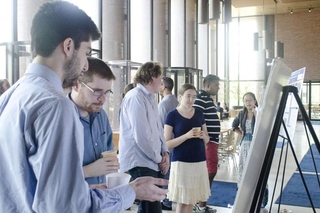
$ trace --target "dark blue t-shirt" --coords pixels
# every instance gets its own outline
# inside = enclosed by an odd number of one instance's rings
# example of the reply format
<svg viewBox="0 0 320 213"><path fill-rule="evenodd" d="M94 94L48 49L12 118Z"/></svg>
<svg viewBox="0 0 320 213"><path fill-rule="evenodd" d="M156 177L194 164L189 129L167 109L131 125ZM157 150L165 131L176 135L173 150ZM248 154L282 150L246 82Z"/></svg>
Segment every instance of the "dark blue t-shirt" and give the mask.
<svg viewBox="0 0 320 213"><path fill-rule="evenodd" d="M187 140L178 146L173 149L171 161L194 162L200 162L206 160L205 151L204 141L199 138L192 138ZM179 137L189 131L194 127L201 127L205 122L203 114L200 110L196 109L193 117L189 119L181 116L177 109L176 109L168 113L165 124L169 125L169 126L173 127L173 132L175 137Z"/></svg>

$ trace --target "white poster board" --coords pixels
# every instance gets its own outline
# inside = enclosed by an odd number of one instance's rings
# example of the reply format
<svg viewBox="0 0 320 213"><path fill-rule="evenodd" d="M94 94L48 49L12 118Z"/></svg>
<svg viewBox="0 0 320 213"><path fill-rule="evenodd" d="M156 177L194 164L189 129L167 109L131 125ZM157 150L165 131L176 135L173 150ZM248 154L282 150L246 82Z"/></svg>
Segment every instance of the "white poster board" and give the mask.
<svg viewBox="0 0 320 213"><path fill-rule="evenodd" d="M286 106L283 117L284 122L290 138L292 142L294 139L294 135L296 127L297 119L299 108L298 104L294 96L294 94L290 93L287 100ZM306 68L302 68L292 73L289 81L289 85L295 86L298 90L298 94L301 94L302 87ZM281 126L280 132L279 134L286 138L286 134L283 127Z"/></svg>
<svg viewBox="0 0 320 213"><path fill-rule="evenodd" d="M287 66L277 59L274 59L272 65L266 88L263 97L263 101L260 105L260 108L256 118L255 130L246 165L244 169L240 186L237 193L232 211L234 213L244 213L249 212L258 180L263 162L270 138L272 130L278 110L283 87L283 86L288 85L290 76L292 72Z"/></svg>

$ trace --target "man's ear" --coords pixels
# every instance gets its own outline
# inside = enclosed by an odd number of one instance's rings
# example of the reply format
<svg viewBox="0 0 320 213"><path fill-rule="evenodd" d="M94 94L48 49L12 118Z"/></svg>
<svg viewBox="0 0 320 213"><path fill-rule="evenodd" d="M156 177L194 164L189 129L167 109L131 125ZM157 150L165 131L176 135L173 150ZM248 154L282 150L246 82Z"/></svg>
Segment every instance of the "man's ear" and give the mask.
<svg viewBox="0 0 320 213"><path fill-rule="evenodd" d="M77 92L79 91L79 88L80 84L79 86L80 82L78 81L76 81L75 85L71 88Z"/></svg>
<svg viewBox="0 0 320 213"><path fill-rule="evenodd" d="M74 47L74 42L72 38L66 38L63 42L63 51L67 57L71 57L73 55Z"/></svg>

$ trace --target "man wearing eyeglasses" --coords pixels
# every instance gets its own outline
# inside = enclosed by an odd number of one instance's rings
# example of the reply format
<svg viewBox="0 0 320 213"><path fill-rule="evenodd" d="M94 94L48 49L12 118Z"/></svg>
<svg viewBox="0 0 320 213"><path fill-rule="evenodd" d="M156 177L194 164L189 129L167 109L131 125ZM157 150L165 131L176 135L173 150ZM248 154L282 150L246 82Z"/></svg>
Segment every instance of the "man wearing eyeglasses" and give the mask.
<svg viewBox="0 0 320 213"><path fill-rule="evenodd" d="M112 94L111 85L115 77L110 68L106 63L99 59L91 57L88 58L89 70L79 77L79 80L76 85L72 87L72 91L67 96L76 104L78 111L80 120L84 128L84 145L83 168L85 179L92 187L101 187L105 186L105 175L110 173L117 172L119 168L117 157L111 157L101 158L101 154L103 151L112 150L114 146L112 140L112 132L106 112L102 108L103 105L108 97Z"/></svg>

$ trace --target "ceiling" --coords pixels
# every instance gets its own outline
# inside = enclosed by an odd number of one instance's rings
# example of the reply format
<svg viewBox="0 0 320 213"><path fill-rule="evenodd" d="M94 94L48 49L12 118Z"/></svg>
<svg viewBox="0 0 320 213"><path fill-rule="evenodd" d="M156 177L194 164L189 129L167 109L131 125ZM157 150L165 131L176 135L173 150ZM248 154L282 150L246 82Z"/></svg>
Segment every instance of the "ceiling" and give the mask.
<svg viewBox="0 0 320 213"><path fill-rule="evenodd" d="M284 13L290 13L292 9L292 13L299 12L309 12L309 8L311 8L311 12L317 11L318 13L320 10L320 0L232 0L232 16L235 17L261 15L277 14Z"/></svg>

